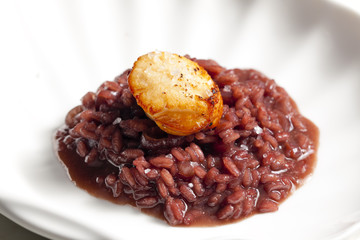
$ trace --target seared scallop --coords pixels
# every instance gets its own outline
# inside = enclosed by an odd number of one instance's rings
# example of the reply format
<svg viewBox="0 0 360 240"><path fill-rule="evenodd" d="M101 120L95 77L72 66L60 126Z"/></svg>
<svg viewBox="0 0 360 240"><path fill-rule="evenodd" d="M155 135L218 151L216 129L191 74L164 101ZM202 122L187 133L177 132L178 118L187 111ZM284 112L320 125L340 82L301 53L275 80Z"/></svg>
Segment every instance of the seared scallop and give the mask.
<svg viewBox="0 0 360 240"><path fill-rule="evenodd" d="M213 128L218 124L222 114L223 104L222 98L218 87L207 72L201 66L185 57L179 55L166 52L152 52L138 58L133 67L128 79L130 89L137 102L149 117L154 120L161 129L170 134L183 136L198 132L205 129Z"/></svg>

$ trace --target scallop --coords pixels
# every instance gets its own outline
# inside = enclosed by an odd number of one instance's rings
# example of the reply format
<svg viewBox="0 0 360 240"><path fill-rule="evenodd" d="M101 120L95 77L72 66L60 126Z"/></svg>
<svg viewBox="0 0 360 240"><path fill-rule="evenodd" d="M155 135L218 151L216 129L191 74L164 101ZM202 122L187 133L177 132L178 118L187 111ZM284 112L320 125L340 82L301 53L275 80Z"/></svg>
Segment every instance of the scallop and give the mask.
<svg viewBox="0 0 360 240"><path fill-rule="evenodd" d="M139 57L135 63L129 75L128 80L130 89L138 104L144 110L148 117L155 121L158 126L164 131L170 134L182 136L189 135L204 130L216 127L222 115L223 101L218 87L207 72L195 62L185 57L167 52L160 52L158 51L149 53Z"/></svg>

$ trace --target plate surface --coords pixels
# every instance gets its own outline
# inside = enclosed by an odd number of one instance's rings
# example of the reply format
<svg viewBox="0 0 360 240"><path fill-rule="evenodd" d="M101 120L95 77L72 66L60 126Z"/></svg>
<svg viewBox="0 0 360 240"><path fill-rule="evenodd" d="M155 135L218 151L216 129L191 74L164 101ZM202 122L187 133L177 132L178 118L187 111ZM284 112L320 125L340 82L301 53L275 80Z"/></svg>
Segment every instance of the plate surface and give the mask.
<svg viewBox="0 0 360 240"><path fill-rule="evenodd" d="M3 3L8 10L0 18L4 33L0 44L1 88L2 117L0 126L2 151L0 174L0 212L25 227L44 236L57 239L192 239L306 239L337 239L360 234L360 156L360 28L360 17L326 1L180 1L37 1ZM161 221L140 213L137 209L127 206L120 206L92 197L69 181L66 173L53 152L51 137L56 128L61 125L67 111L80 102L80 98L88 91L93 91L105 80L110 80L127 68L131 67L138 56L154 50L164 50L181 54L187 54L199 58L213 58L225 67L254 68L275 79L279 85L284 87L298 104L300 111L320 127L320 144L317 167L312 178L281 205L277 213L257 215L236 224L207 228L192 228L170 227Z"/></svg>

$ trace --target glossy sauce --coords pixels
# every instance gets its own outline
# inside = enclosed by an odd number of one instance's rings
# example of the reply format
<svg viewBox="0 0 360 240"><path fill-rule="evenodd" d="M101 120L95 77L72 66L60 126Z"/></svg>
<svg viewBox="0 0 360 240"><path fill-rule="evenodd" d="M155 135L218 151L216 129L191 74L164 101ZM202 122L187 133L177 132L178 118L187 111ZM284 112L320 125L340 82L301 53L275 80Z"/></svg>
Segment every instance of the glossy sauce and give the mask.
<svg viewBox="0 0 360 240"><path fill-rule="evenodd" d="M311 175L315 169L319 135L319 129L309 120L300 114L295 103L281 87L277 86L275 82L255 70L225 69L212 60L201 60L193 59L207 71L218 85L224 102L223 113L218 127L187 136L173 136L161 131L136 103L127 85L128 69L112 82L108 81L100 86L96 93L89 92L82 99L82 104L72 109L66 117L66 125L58 130L54 138L55 151L68 172L70 179L78 186L94 196L119 204L128 204L138 208L143 212L167 221L171 225L211 226L225 224L244 219L257 213L276 212L279 204L283 201Z"/></svg>
<svg viewBox="0 0 360 240"><path fill-rule="evenodd" d="M67 170L70 178L76 185L78 187L87 191L87 192L95 197L107 200L116 204L122 205L127 204L136 207L135 199L128 197L132 195L126 195L122 194L118 197L114 198L112 191L104 187L104 180L107 175L112 173L118 175L120 169L105 161L102 167L89 167L79 155L73 150L69 149L64 146L59 148L59 145L63 144L54 139L54 145L59 159ZM302 172L302 174L297 174L298 180L293 186L297 188L301 186L304 182L304 180L311 176L316 165L316 153L318 145L319 131L317 127L309 120L305 118L305 124L311 139L314 139L316 147L310 155L304 159L305 164L299 164L293 169L298 172ZM239 220L230 220L224 221L219 219L213 215L208 215L199 218L190 226L209 226L220 225L238 221ZM138 209L145 213L163 220L165 220L163 212L164 212L163 203L153 208L146 208ZM215 212L212 208L205 206L205 211L210 212ZM259 212L255 210L253 213L246 217L241 218L240 221ZM265 197L263 188L258 189L262 194L259 195ZM305 167L305 170L298 170ZM293 173L289 172L287 173L291 175ZM280 201L286 200L287 197Z"/></svg>

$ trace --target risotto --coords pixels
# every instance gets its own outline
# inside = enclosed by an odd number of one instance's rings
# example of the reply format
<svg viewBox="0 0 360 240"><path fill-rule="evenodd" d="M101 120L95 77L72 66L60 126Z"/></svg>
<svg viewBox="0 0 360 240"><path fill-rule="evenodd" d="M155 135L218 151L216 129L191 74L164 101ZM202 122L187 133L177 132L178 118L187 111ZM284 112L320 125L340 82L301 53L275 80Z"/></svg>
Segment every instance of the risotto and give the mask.
<svg viewBox="0 0 360 240"><path fill-rule="evenodd" d="M163 131L145 113L137 103L129 88L128 77L131 69L127 70L112 81L106 81L94 92L88 92L82 97L81 104L70 110L65 119L65 125L58 129L55 135L55 146L59 159L67 169L70 177L76 185L93 195L120 204L130 204L147 213L165 220L171 225L212 225L233 222L255 214L277 211L280 203L302 184L305 178L312 173L316 162L316 152L318 144L318 128L309 120L300 114L295 103L283 88L277 85L275 81L252 69L226 69L212 60L201 60L184 56L204 68L217 85L223 100L222 115L217 126L184 136L171 135Z"/></svg>

